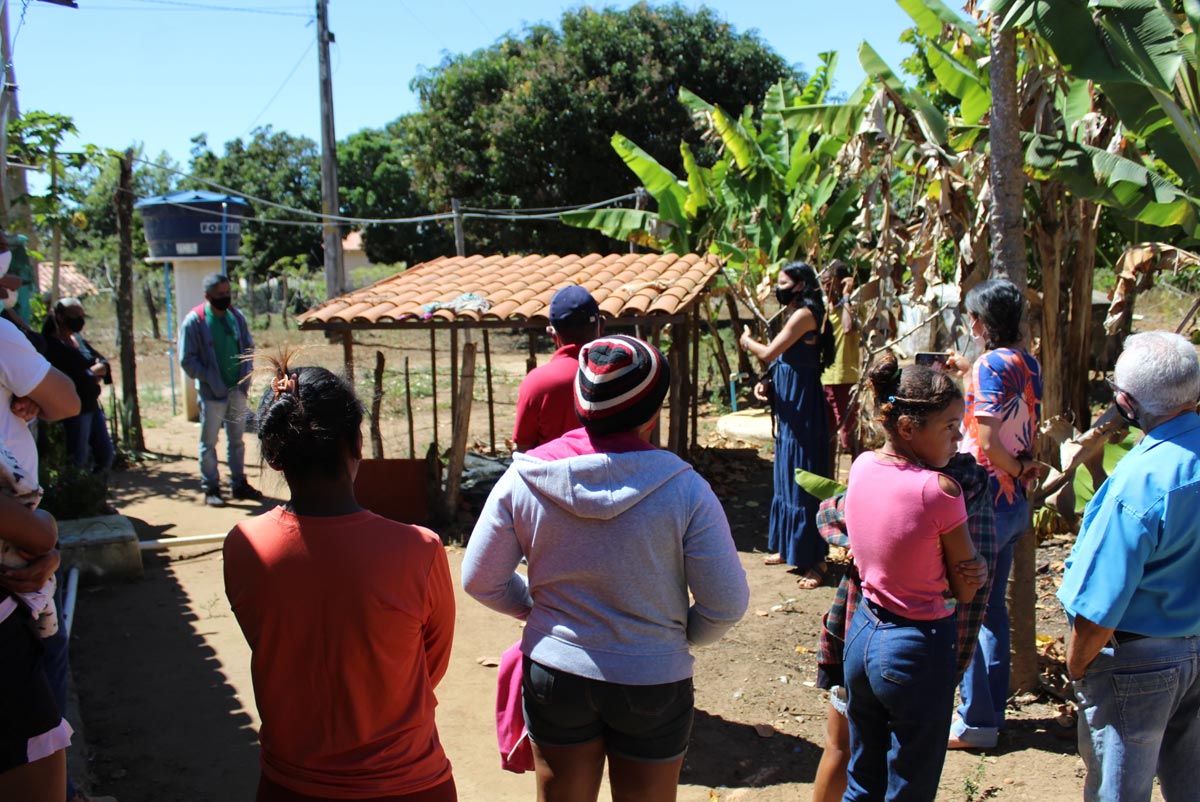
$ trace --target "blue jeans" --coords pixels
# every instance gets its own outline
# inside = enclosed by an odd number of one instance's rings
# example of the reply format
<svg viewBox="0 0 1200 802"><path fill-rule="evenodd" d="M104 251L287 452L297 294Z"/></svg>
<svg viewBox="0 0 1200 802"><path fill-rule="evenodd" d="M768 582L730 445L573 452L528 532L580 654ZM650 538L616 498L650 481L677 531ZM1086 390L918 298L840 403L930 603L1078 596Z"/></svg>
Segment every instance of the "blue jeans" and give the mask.
<svg viewBox="0 0 1200 802"><path fill-rule="evenodd" d="M92 472L100 473L108 471L113 463L115 452L103 409L99 409L63 420L66 437L66 448L69 459L80 468L86 468L88 464L89 452L93 462Z"/></svg>
<svg viewBox="0 0 1200 802"><path fill-rule="evenodd" d="M844 655L845 677L849 697L850 759L844 802L932 802L936 795L947 748L946 729L952 713L956 668L957 628L954 614L935 621L917 621L899 617L864 599L853 617Z"/></svg>
<svg viewBox="0 0 1200 802"><path fill-rule="evenodd" d="M1014 505L1005 510L997 510L995 516L996 544L996 561L993 567L993 580L974 654L960 685L961 704L957 709L958 717L951 726L951 735L975 747L988 749L997 745L999 730L1004 727L1005 710L1009 689L1010 661L1010 627L1006 595L1016 543L1029 527L1028 503L1022 496Z"/></svg>
<svg viewBox="0 0 1200 802"><path fill-rule="evenodd" d="M206 491L216 492L220 487L216 450L217 438L223 426L227 443L227 459L234 486L245 482L243 437L245 429L248 403L246 393L240 389L232 389L225 399L212 399L200 398L200 435L199 458L201 477Z"/></svg>
<svg viewBox="0 0 1200 802"><path fill-rule="evenodd" d="M1200 771L1200 637L1181 638L1147 638L1105 647L1073 688L1079 707L1079 750L1088 770L1083 794L1085 802L1149 802L1154 776L1159 777L1161 793L1167 802L1196 799L1197 775Z"/></svg>

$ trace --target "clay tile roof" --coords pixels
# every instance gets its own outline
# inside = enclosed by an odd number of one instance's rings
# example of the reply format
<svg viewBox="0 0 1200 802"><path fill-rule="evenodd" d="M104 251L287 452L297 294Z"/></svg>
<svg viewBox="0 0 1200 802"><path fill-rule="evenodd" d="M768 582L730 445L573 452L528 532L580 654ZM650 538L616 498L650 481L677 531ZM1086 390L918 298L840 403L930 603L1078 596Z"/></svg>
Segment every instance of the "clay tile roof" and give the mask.
<svg viewBox="0 0 1200 802"><path fill-rule="evenodd" d="M546 322L551 299L556 291L573 282L589 288L604 314L611 318L667 316L683 313L706 287L720 267L716 257L693 254L590 254L586 255L559 255L442 257L418 265L379 282L331 300L298 316L300 325L309 328L400 323L485 321Z"/></svg>
<svg viewBox="0 0 1200 802"><path fill-rule="evenodd" d="M98 290L91 280L87 278L74 262L60 262L59 279L59 296L82 298L96 294ZM53 280L53 262L39 262L37 266L38 280L37 286L41 291L50 292Z"/></svg>

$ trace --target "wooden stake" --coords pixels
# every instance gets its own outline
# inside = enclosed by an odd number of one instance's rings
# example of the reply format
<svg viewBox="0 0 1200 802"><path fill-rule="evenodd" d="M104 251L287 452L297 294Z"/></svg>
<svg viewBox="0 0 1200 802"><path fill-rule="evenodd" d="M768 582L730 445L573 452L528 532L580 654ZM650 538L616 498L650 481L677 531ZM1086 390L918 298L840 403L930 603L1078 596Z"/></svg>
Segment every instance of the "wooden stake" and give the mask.
<svg viewBox="0 0 1200 802"><path fill-rule="evenodd" d="M415 459L415 435L412 400L409 358L406 356L404 362L405 391L406 414L408 426L408 439L410 459Z"/></svg>
<svg viewBox="0 0 1200 802"><path fill-rule="evenodd" d="M493 457L497 455L496 442L493 379L490 349L489 331L484 328L483 335L488 414L490 453Z"/></svg>
<svg viewBox="0 0 1200 802"><path fill-rule="evenodd" d="M430 328L430 337L431 375L431 391L433 434L432 442L436 445L438 442L438 414L437 391L437 360L436 329Z"/></svg>
<svg viewBox="0 0 1200 802"><path fill-rule="evenodd" d="M455 522L463 469L469 434L469 425L472 402L474 378L475 354L476 348L473 343L466 343L463 348L461 367L461 377L458 383L459 394L455 401L455 410L452 429L452 443L447 471L445 487L445 509L448 523L453 526Z"/></svg>
<svg viewBox="0 0 1200 802"><path fill-rule="evenodd" d="M691 343L692 355L690 391L691 421L691 431L690 444L692 449L696 449L698 445L699 367L699 355L700 337L698 309L694 304L691 311Z"/></svg>
<svg viewBox="0 0 1200 802"><path fill-rule="evenodd" d="M370 428L370 434L372 450L372 458L377 459L383 459L384 455L380 423L381 406L383 397L383 381L385 361L382 351L377 350L375 355L374 388Z"/></svg>
<svg viewBox="0 0 1200 802"><path fill-rule="evenodd" d="M352 388L356 385L354 370L353 347L353 335L351 330L345 330L342 335L343 354L345 375Z"/></svg>

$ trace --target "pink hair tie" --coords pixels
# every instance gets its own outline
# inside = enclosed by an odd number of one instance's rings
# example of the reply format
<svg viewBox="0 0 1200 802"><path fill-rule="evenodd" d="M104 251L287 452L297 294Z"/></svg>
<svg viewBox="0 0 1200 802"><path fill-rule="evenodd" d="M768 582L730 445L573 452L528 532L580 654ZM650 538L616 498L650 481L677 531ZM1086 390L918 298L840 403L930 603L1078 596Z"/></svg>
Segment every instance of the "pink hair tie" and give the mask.
<svg viewBox="0 0 1200 802"><path fill-rule="evenodd" d="M289 376L282 375L272 380L272 389L274 393L274 400L278 400L284 393L290 393L294 395L298 398L298 393L297 374L294 373Z"/></svg>

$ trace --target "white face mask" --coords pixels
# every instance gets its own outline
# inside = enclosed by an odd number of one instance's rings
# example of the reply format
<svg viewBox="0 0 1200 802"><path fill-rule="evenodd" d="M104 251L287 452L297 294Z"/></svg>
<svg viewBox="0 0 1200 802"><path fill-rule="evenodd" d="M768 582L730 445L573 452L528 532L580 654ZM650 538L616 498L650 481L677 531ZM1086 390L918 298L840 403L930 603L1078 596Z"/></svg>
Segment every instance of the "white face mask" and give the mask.
<svg viewBox="0 0 1200 802"><path fill-rule="evenodd" d="M3 290L6 294L0 301L5 309L12 309L16 305L18 298L18 293L14 290ZM11 251L5 251L0 254L0 277L4 276L8 271L11 261L12 255Z"/></svg>

